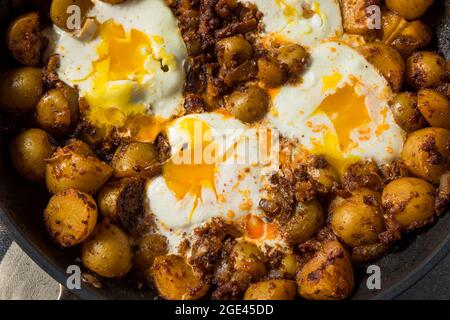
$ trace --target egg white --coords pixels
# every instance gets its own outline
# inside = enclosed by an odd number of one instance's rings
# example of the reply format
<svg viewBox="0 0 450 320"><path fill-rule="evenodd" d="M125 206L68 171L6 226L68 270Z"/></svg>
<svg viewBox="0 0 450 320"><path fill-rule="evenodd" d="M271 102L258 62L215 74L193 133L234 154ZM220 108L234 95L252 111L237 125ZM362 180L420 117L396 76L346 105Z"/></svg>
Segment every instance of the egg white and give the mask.
<svg viewBox="0 0 450 320"><path fill-rule="evenodd" d="M184 81L185 77L183 64L187 57L187 52L179 30L177 20L164 0L131 0L113 6L98 0L93 0L94 6L87 14L87 18L94 18L100 24L112 20L123 27L126 32L135 29L144 33L152 39L153 57L149 57L146 63L147 74L143 82L139 86L133 77L108 82L106 86L110 87L110 92L123 87L129 88L129 103L144 104L147 112L164 119L180 114L182 110ZM62 30L54 25L50 30L46 30L46 34L50 41L47 54L59 54L60 66L57 72L60 79L70 85L79 87L82 97L93 92L93 80L90 76L93 71L93 62L98 59L97 49L102 41L98 35L92 38L80 37ZM169 67L168 71L162 70L160 60L164 59L163 54L169 54L173 57L174 65ZM153 41L157 36L164 41Z"/></svg>
<svg viewBox="0 0 450 320"><path fill-rule="evenodd" d="M383 76L356 51L344 44L335 42L327 42L313 47L311 51L310 64L304 74L301 82L294 84L287 84L272 94L272 108L267 117L268 122L280 131L282 135L299 141L302 146L309 150L314 151L318 144L321 145L321 153L334 152L329 156L336 157L336 149L342 158L369 159L374 160L381 165L398 158L402 149L405 134L395 122L389 106L389 102L393 96L391 89ZM326 97L334 94L346 85L353 88L358 96L364 97L365 105L370 118L370 122L354 129L350 133L350 137L353 142L352 148L345 151L336 146L339 141L332 121L327 114L315 112ZM331 77L338 74L334 84L323 84L326 77ZM334 145L327 145L326 137L327 132L333 137ZM352 115L357 119L358 113ZM362 138L361 131L366 133Z"/></svg>

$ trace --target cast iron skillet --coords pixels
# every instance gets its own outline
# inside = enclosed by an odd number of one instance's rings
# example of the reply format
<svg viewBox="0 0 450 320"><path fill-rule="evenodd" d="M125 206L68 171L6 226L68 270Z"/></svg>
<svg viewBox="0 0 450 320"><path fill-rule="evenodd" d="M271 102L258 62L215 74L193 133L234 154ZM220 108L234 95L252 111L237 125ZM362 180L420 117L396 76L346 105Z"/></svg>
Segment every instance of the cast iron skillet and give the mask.
<svg viewBox="0 0 450 320"><path fill-rule="evenodd" d="M50 241L46 233L42 219L42 213L48 200L48 196L43 187L37 187L20 178L16 173L9 160L8 142L16 131L12 122L6 117L0 114L0 216L7 226L13 238L30 257L56 280L65 285L67 275L65 271L68 265L79 264L79 248L62 249ZM382 289L378 291L369 291L365 285L367 275L364 268L356 269L357 279L357 287L353 296L354 299L391 299L396 297L419 280L439 262L450 250L450 213L442 217L433 225L406 237L386 256L373 263L381 267ZM103 288L97 288L83 282L81 289L74 292L83 299L146 299L155 297L153 292L139 290L133 279L128 278L120 280L102 280ZM450 0L441 0L436 3L425 19L435 27L437 35L433 46L446 55L448 60L450 53ZM4 28L10 18L20 13L32 10L26 0L0 0L0 29L3 37ZM12 66L16 63L7 55L2 41L0 48L0 70Z"/></svg>

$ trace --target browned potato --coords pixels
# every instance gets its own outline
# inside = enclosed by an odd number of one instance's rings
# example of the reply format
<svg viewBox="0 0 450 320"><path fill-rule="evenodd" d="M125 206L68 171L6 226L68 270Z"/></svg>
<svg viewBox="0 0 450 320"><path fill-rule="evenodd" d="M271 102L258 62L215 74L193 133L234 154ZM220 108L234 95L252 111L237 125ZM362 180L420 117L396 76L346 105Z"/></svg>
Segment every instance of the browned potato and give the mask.
<svg viewBox="0 0 450 320"><path fill-rule="evenodd" d="M307 172L310 178L318 183L328 191L332 188L335 183L339 182L340 178L335 168L331 166L328 162L324 162L322 157L315 159L321 159L314 164L307 166Z"/></svg>
<svg viewBox="0 0 450 320"><path fill-rule="evenodd" d="M439 215L440 215L445 212L445 211L450 203L450 171L446 171L441 177L435 203L435 210L438 216Z"/></svg>
<svg viewBox="0 0 450 320"><path fill-rule="evenodd" d="M409 92L404 92L399 94L395 97L391 107L395 121L401 128L407 132L410 132L418 130L426 126L427 122L420 112L417 106L417 94Z"/></svg>
<svg viewBox="0 0 450 320"><path fill-rule="evenodd" d="M167 239L163 236L159 234L145 234L138 242L138 248L135 253L134 260L134 265L137 269L142 271L146 271L152 266L154 261L156 257L161 256L167 254Z"/></svg>
<svg viewBox="0 0 450 320"><path fill-rule="evenodd" d="M114 176L120 178L134 176L139 174L143 174L150 177L158 173L160 166L157 156L157 151L153 144L138 142L132 142L128 144L124 144L118 147L113 157L111 164L114 169Z"/></svg>
<svg viewBox="0 0 450 320"><path fill-rule="evenodd" d="M46 164L45 160L51 158L55 148L51 139L45 131L38 129L28 129L17 136L10 144L10 153L13 165L16 168L20 175L33 182L45 182L45 170Z"/></svg>
<svg viewBox="0 0 450 320"><path fill-rule="evenodd" d="M57 89L52 89L43 95L36 107L35 116L38 126L45 130L54 134L59 134L61 135L67 133L71 124L71 117L69 104L63 93Z"/></svg>
<svg viewBox="0 0 450 320"><path fill-rule="evenodd" d="M295 281L278 279L279 280L271 280L260 282L255 283L250 286L245 293L244 300L294 300L297 294L297 285Z"/></svg>
<svg viewBox="0 0 450 320"><path fill-rule="evenodd" d="M78 121L79 114L80 110L79 105L79 97L78 90L62 82L58 82L55 87L62 92L64 96L68 103L69 109L70 110L71 122L72 124Z"/></svg>
<svg viewBox="0 0 450 320"><path fill-rule="evenodd" d="M432 33L430 28L421 21L411 21L413 22L406 23L405 27L392 40L389 44L399 51L404 57L408 56L413 52L420 48L424 47L430 43L432 37Z"/></svg>
<svg viewBox="0 0 450 320"><path fill-rule="evenodd" d="M209 287L193 269L186 263L182 257L174 255L166 255L155 258L153 265L149 270L149 276L153 281L161 297L168 300L194 300L199 299L207 293Z"/></svg>
<svg viewBox="0 0 450 320"><path fill-rule="evenodd" d="M132 267L132 253L130 241L128 235L118 227L112 224L102 223L96 227L92 234L82 245L81 259L84 266L102 277L111 278L121 277L128 273Z"/></svg>
<svg viewBox="0 0 450 320"><path fill-rule="evenodd" d="M44 45L44 40L39 29L39 16L37 12L32 12L19 16L11 22L6 33L8 49L16 60L17 60L22 64L29 66L35 66L40 62L41 50Z"/></svg>
<svg viewBox="0 0 450 320"><path fill-rule="evenodd" d="M41 71L39 68L25 67L14 68L3 73L0 80L0 106L6 111L10 113L19 114L29 111L35 107L39 100L43 92L43 84Z"/></svg>
<svg viewBox="0 0 450 320"><path fill-rule="evenodd" d="M442 94L435 90L429 89L423 89L418 92L418 107L420 111L425 118L431 126L435 127L439 127L447 129L450 129L450 107L448 98Z"/></svg>
<svg viewBox="0 0 450 320"><path fill-rule="evenodd" d="M44 212L44 220L49 233L53 240L63 247L70 247L84 241L93 231L97 221L97 208L94 199L89 195L83 192L73 189L68 189L52 196Z"/></svg>
<svg viewBox="0 0 450 320"><path fill-rule="evenodd" d="M227 66L234 67L241 64L245 61L252 57L253 51L251 44L246 40L242 37L236 36L231 37L220 40L217 44L217 58L220 64L224 64Z"/></svg>
<svg viewBox="0 0 450 320"><path fill-rule="evenodd" d="M67 152L71 151L78 154L82 156L86 156L95 157L95 154L89 146L88 144L80 140L76 139L70 139L64 147L64 150L67 150Z"/></svg>
<svg viewBox="0 0 450 320"><path fill-rule="evenodd" d="M288 221L283 224L283 233L289 243L293 245L302 243L312 238L325 223L325 217L321 206L319 202L316 200L306 204L299 203L294 214L290 218Z"/></svg>
<svg viewBox="0 0 450 320"><path fill-rule="evenodd" d="M402 87L405 70L405 63L402 57L398 51L390 46L379 43L367 43L357 48L357 51L365 57L369 63L373 64L386 79L389 83L393 91L399 91Z"/></svg>
<svg viewBox="0 0 450 320"><path fill-rule="evenodd" d="M50 17L53 23L60 28L64 30L69 32L78 30L82 27L84 23L86 18L86 14L93 5L90 0L53 0L51 5L50 12ZM69 10L75 8L78 7L78 11L74 10ZM77 14L79 12L79 16L77 20ZM76 7L70 7L75 5Z"/></svg>
<svg viewBox="0 0 450 320"><path fill-rule="evenodd" d="M390 45L394 39L398 36L403 29L407 26L408 22L402 17L396 13L385 9L382 13L381 28L382 26L382 34L381 42Z"/></svg>
<svg viewBox="0 0 450 320"><path fill-rule="evenodd" d="M305 48L297 44L281 44L276 53L276 58L281 62L287 66L290 74L293 75L299 75L303 70L308 58L308 53Z"/></svg>
<svg viewBox="0 0 450 320"><path fill-rule="evenodd" d="M238 119L244 122L248 122L248 123L256 121L260 119L267 113L269 105L269 99L265 91L257 86L251 85L243 91L236 90L229 96L227 101L228 107L231 113Z"/></svg>
<svg viewBox="0 0 450 320"><path fill-rule="evenodd" d="M234 263L233 267L235 272L233 277L235 281L244 283L249 281L258 280L263 277L267 273L267 269L265 263L265 258L263 253L259 250L257 246L249 242L245 241L237 241L233 248L231 254L231 258Z"/></svg>
<svg viewBox="0 0 450 320"><path fill-rule="evenodd" d="M400 224L402 229L409 230L419 227L427 223L434 214L434 203L435 199L433 186L429 183L421 179L409 177L395 180L388 184L383 191L382 198L382 202L389 218Z"/></svg>
<svg viewBox="0 0 450 320"><path fill-rule="evenodd" d="M137 225L138 220L141 216L143 212L143 196L145 185L145 179L137 177L131 177L109 182L104 186L100 190L97 198L99 209L103 216L113 222L120 222L123 227L128 231L133 230Z"/></svg>
<svg viewBox="0 0 450 320"><path fill-rule="evenodd" d="M298 263L295 254L290 253L292 254L285 254L281 261L281 262L278 268L278 272L284 277L290 278L294 278L298 270Z"/></svg>
<svg viewBox="0 0 450 320"><path fill-rule="evenodd" d="M56 193L64 190L73 188L92 194L96 193L100 188L113 174L113 169L107 164L92 156L84 156L72 151L59 148L53 156L48 162L46 169L46 182L48 190L52 193Z"/></svg>
<svg viewBox="0 0 450 320"><path fill-rule="evenodd" d="M433 4L433 0L386 0L386 5L388 9L394 11L398 13L405 18L409 20L416 19L423 15L428 8Z"/></svg>
<svg viewBox="0 0 450 320"><path fill-rule="evenodd" d="M258 65L258 78L266 87L271 88L277 87L284 83L286 79L286 73L282 66L276 60L265 57L258 59L257 63Z"/></svg>
<svg viewBox="0 0 450 320"><path fill-rule="evenodd" d="M352 253L351 259L354 264L363 264L378 259L385 254L388 248L387 246L379 242L373 244L356 247L353 248Z"/></svg>
<svg viewBox="0 0 450 320"><path fill-rule="evenodd" d="M344 199L339 197L332 202L331 206L331 218L330 222L333 232L349 246L354 247L376 243L378 240L378 235L384 231L384 225L383 214L381 206L381 195L377 192L363 188L353 192L351 197Z"/></svg>
<svg viewBox="0 0 450 320"><path fill-rule="evenodd" d="M300 296L307 299L318 300L334 300L343 299L347 297L352 293L354 285L354 276L349 254L345 248L337 241L327 241L311 260L306 263L298 275L297 281Z"/></svg>
<svg viewBox="0 0 450 320"><path fill-rule="evenodd" d="M442 56L434 52L426 51L414 52L407 60L406 65L406 77L409 84L416 89L426 88L438 86L444 78L446 70L446 61Z"/></svg>
<svg viewBox="0 0 450 320"><path fill-rule="evenodd" d="M440 177L449 168L450 146L450 131L442 128L432 128L424 128L409 135L404 145L402 153L402 160L403 162L413 174L424 179L436 184L439 183Z"/></svg>
<svg viewBox="0 0 450 320"><path fill-rule="evenodd" d="M370 22L368 18L368 7L375 5L380 5L380 0L342 0L341 4L343 19L343 24L344 28L347 33L365 35L374 31L374 30L370 28Z"/></svg>

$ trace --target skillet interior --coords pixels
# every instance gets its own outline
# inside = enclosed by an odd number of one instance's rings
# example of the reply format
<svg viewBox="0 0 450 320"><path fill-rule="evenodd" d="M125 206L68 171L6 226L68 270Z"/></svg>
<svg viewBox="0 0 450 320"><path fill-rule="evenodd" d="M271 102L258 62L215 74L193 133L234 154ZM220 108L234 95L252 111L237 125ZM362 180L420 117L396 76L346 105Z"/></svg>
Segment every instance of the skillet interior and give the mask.
<svg viewBox="0 0 450 320"><path fill-rule="evenodd" d="M4 115L0 114L0 216L8 227L14 239L32 259L58 281L64 284L66 277L65 269L68 265L76 263L79 250L75 248L62 250L50 241L46 234L42 218L42 213L48 199L48 196L43 187L39 188L18 177L9 160L9 155L7 143L15 131L14 127ZM357 270L357 287L353 295L353 299L387 299L394 298L411 286L423 276L450 251L450 216L448 212L433 225L406 237L386 256L373 263L379 265L382 273L382 290L370 292L365 286L366 282L364 268ZM103 287L99 289L87 284L82 284L82 289L74 292L82 298L93 299L130 299L151 298L155 295L150 292L138 290L133 280L128 278L120 281L114 280L102 281ZM436 29L435 47L450 59L450 0L440 0L424 19ZM2 35L5 26L10 18L24 11L30 10L26 0L0 0L0 30ZM0 69L13 66L15 62L7 56L4 41L0 43Z"/></svg>

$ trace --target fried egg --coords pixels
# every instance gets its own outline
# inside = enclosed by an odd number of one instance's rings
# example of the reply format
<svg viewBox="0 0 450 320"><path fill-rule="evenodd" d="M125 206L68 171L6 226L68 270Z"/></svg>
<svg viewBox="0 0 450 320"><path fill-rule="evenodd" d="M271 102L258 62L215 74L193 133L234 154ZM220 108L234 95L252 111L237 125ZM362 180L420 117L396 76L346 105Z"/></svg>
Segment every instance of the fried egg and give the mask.
<svg viewBox="0 0 450 320"><path fill-rule="evenodd" d="M353 49L342 43L328 42L313 47L311 51L310 65L303 75L302 81L294 84L288 84L280 88L270 91L272 108L267 117L268 122L283 135L296 140L311 153L324 155L341 173L352 163L362 159L371 159L382 165L399 157L404 141L404 133L395 122L388 103L392 98L392 92L385 78L369 63Z"/></svg>
<svg viewBox="0 0 450 320"><path fill-rule="evenodd" d="M94 0L94 5L87 15L87 21L80 34L66 32L55 26L46 32L50 40L49 54L59 54L60 66L56 72L61 80L73 86L77 86L90 107L87 114L89 121L98 126L108 125L117 126L122 124L130 114L151 114L159 118L168 119L182 112L184 82L185 76L183 64L187 57L187 52L174 15L164 0L131 0L114 6L98 0Z"/></svg>
<svg viewBox="0 0 450 320"><path fill-rule="evenodd" d="M171 158L163 165L162 174L149 182L146 189L148 207L160 232L168 238L172 249L175 250L180 241L194 229L215 216L232 223L240 221L245 218L255 216L251 220L255 226L250 233L254 238L265 224L258 218L262 213L258 206L269 174L278 168L277 159L278 151L278 136L262 127L250 128L245 124L227 115L216 113L205 113L185 116L175 120L164 130L171 147Z"/></svg>
<svg viewBox="0 0 450 320"><path fill-rule="evenodd" d="M244 2L254 3L264 16L262 20L264 27L266 36L281 38L300 44L307 47L320 42L322 40L342 35L343 31L340 6L337 0L240 0Z"/></svg>

